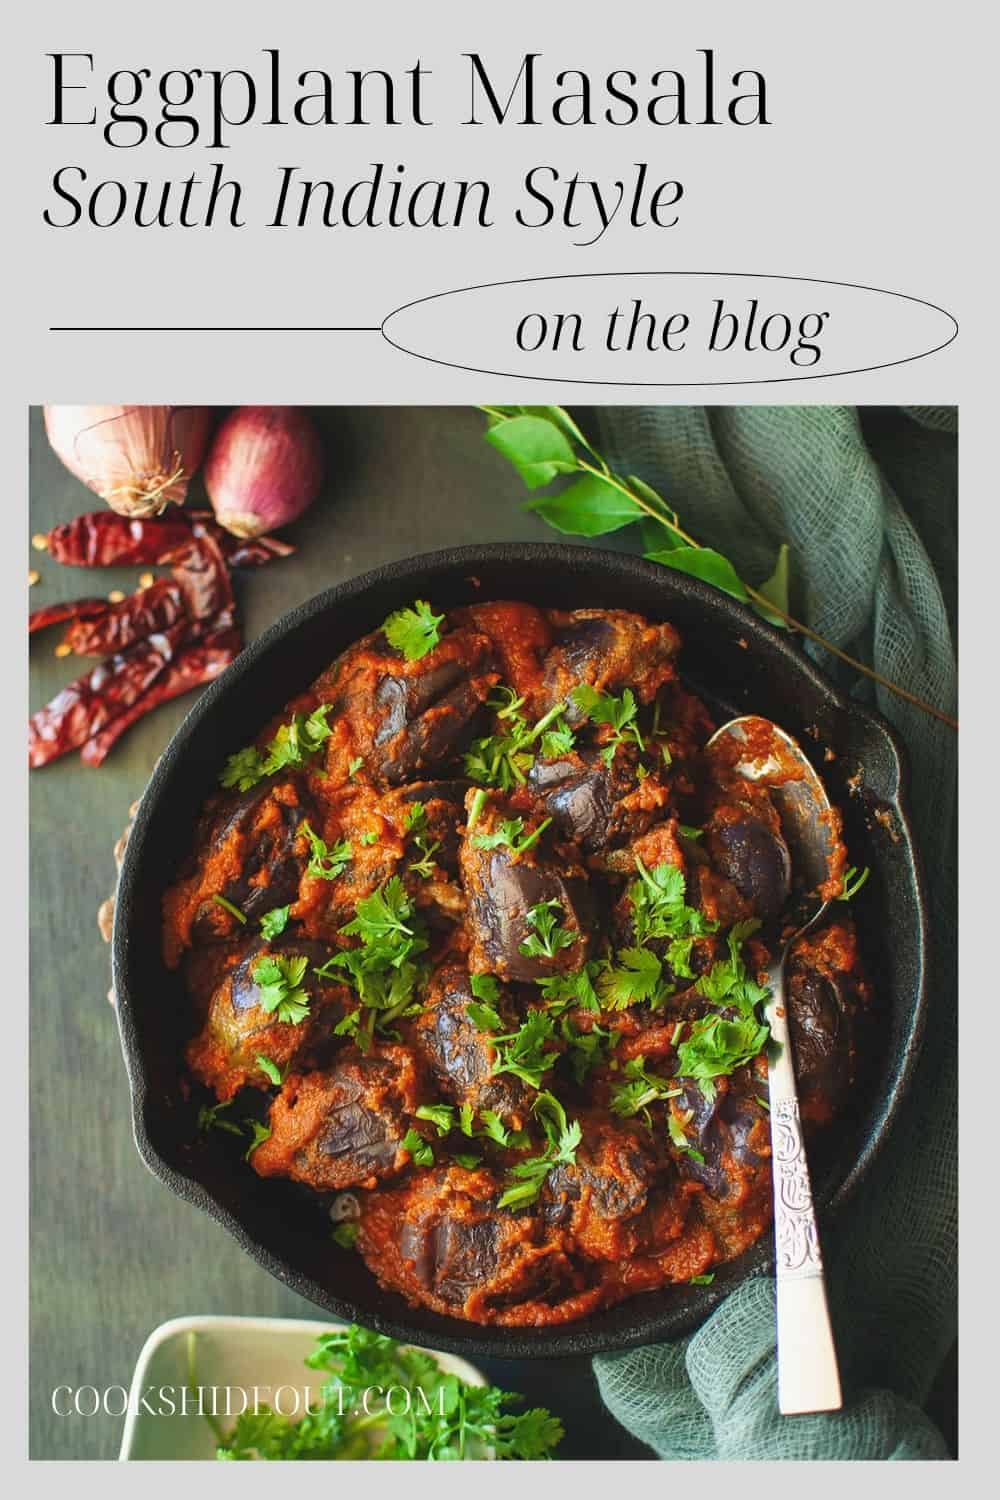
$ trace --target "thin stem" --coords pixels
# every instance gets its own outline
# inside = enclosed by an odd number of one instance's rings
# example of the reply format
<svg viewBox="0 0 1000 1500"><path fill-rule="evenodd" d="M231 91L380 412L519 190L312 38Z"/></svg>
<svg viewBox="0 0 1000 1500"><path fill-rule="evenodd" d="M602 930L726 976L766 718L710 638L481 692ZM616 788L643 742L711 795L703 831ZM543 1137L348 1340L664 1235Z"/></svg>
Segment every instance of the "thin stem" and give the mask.
<svg viewBox="0 0 1000 1500"><path fill-rule="evenodd" d="M863 675L957 731L959 727L958 720L931 705L852 656L783 610L751 586L744 584L748 596L757 604L779 616L787 626L810 638ZM602 472L583 460L578 460L579 467L602 479L632 501L649 516L663 524L663 520L654 507L619 480L610 471ZM689 545L698 548L704 546L672 521L665 523Z"/></svg>

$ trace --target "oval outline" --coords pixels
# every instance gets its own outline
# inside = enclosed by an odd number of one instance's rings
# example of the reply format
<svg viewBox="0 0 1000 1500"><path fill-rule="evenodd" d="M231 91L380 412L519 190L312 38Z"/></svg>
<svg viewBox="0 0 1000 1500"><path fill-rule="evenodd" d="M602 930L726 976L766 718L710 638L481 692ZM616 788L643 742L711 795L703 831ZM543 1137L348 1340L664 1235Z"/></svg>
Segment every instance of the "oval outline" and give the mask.
<svg viewBox="0 0 1000 1500"><path fill-rule="evenodd" d="M782 273L755 273L658 270L623 272L582 272L508 279L445 290L413 299L392 310L379 325L380 335L390 346L407 355L447 368L507 379L523 379L539 382L618 387L711 389L723 387L802 382L808 380L828 379L892 368L933 355L950 345L959 334L959 322L948 310L926 299L865 284L836 281L823 278L794 276ZM823 373L722 381L654 381L592 380L579 377L530 374L465 365L414 350L396 342L385 330L395 316L412 308L444 298L501 287L580 279L624 278L628 276L745 278L788 281L866 291L903 300L931 309L948 319L953 325L952 335L933 348L895 360L873 365Z"/></svg>

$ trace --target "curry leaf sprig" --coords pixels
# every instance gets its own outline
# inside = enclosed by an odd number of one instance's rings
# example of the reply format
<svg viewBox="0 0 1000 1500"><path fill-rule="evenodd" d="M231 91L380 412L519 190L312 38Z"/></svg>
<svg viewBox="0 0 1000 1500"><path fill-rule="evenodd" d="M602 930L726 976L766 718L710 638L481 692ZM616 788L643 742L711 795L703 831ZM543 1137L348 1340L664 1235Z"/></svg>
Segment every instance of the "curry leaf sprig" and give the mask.
<svg viewBox="0 0 1000 1500"><path fill-rule="evenodd" d="M696 577L752 607L771 624L800 632L861 674L957 730L958 721L852 656L789 614L788 547L782 544L771 576L755 588L742 579L730 560L714 549L702 545L682 526L677 512L649 485L637 476L619 474L591 443L563 406L487 406L480 407L487 419L486 441L511 462L529 489L543 488L562 476L577 476L557 493L530 500L526 506L559 532L591 538L605 535L634 524L640 525L646 558L668 568Z"/></svg>
<svg viewBox="0 0 1000 1500"><path fill-rule="evenodd" d="M245 747L228 757L219 780L224 788L236 787L240 792L247 791L264 778L283 769L303 769L319 755L332 732L326 721L332 705L321 704L307 716L304 712L295 713L289 723L280 727L263 752L254 746Z"/></svg>

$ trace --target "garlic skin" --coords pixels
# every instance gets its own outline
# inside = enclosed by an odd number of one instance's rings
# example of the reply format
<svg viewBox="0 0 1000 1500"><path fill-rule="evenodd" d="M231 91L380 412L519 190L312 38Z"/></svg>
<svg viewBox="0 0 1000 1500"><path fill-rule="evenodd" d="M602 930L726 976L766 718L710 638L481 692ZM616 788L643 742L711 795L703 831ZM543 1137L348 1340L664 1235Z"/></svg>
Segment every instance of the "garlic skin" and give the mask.
<svg viewBox="0 0 1000 1500"><path fill-rule="evenodd" d="M137 520L159 515L170 503L183 504L189 481L203 459L212 423L212 408L196 406L45 406L45 427L51 446L69 470L118 513Z"/></svg>
<svg viewBox="0 0 1000 1500"><path fill-rule="evenodd" d="M285 406L236 407L221 424L215 436L205 465L204 482L218 522L238 537L251 539L296 520L316 500L325 470L323 449L318 431L304 408Z"/></svg>

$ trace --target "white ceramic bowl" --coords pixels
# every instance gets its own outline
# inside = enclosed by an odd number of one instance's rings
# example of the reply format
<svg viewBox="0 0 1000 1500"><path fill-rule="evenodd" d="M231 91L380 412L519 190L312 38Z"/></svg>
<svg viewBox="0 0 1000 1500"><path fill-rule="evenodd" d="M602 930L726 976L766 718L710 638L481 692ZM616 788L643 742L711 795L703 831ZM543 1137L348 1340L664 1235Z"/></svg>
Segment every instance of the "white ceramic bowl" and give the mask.
<svg viewBox="0 0 1000 1500"><path fill-rule="evenodd" d="M325 1375L307 1368L304 1361L321 1333L342 1325L332 1318L323 1321L215 1316L195 1316L171 1320L157 1327L144 1344L133 1375L119 1458L125 1460L215 1460L216 1439L208 1422L197 1410L163 1410L171 1405L179 1407L194 1370L198 1385L207 1391L218 1387L219 1421L227 1432L235 1419L224 1415L225 1390L251 1392L265 1387L289 1389L284 1409L290 1412L294 1404L292 1391L316 1396ZM470 1385L488 1384L481 1372L460 1357L428 1350L443 1369ZM154 1411L142 1408L140 1398L145 1394ZM231 1399L238 1411L239 1394Z"/></svg>

